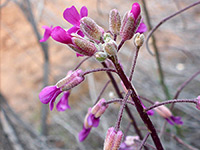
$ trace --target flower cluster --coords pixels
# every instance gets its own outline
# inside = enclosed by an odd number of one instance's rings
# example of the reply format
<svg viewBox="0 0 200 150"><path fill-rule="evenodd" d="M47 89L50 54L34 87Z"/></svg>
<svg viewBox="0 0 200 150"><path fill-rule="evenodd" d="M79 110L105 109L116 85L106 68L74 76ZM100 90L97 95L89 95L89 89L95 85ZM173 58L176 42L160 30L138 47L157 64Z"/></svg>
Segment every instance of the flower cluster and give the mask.
<svg viewBox="0 0 200 150"><path fill-rule="evenodd" d="M65 110L70 108L70 106L68 104L68 98L70 94L70 92L69 90L81 83L84 79L84 78L82 75L83 71L79 69L75 71L69 71L66 77L62 79L58 82L57 81L56 85L50 86L45 87L40 93L39 96L40 101L44 104L48 104L49 102L49 107L52 112L54 105L54 103L59 94L61 94L63 91L63 95L57 104L56 108L57 108L58 111L65 111Z"/></svg>

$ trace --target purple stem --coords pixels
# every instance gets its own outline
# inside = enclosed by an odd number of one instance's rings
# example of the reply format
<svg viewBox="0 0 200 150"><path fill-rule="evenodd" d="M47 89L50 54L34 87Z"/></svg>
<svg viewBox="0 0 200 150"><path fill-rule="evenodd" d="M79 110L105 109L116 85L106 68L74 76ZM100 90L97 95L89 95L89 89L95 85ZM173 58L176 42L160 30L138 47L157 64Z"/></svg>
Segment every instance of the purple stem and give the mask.
<svg viewBox="0 0 200 150"><path fill-rule="evenodd" d="M130 80L131 82L132 78L136 64L137 59L140 47L136 47L136 51L134 60L133 64L129 78L129 82Z"/></svg>
<svg viewBox="0 0 200 150"><path fill-rule="evenodd" d="M118 40L117 39L117 34L114 34L114 41Z"/></svg>
<svg viewBox="0 0 200 150"><path fill-rule="evenodd" d="M91 73L98 72L102 71L111 72L117 73L115 69L105 68L97 68L99 69L94 69L87 71L82 74L82 76L84 76Z"/></svg>
<svg viewBox="0 0 200 150"><path fill-rule="evenodd" d="M117 52L119 52L120 48L122 47L125 42L126 41L122 40L119 45L118 48Z"/></svg>
<svg viewBox="0 0 200 150"><path fill-rule="evenodd" d="M150 134L149 131L143 140L139 149L140 150L142 150L142 148L144 145Z"/></svg>
<svg viewBox="0 0 200 150"><path fill-rule="evenodd" d="M160 102L157 104L155 104L145 109L145 111L148 111L156 107L163 105L174 103L192 103L197 104L197 100L195 99L173 99L175 100L170 100L162 102Z"/></svg>
<svg viewBox="0 0 200 150"><path fill-rule="evenodd" d="M83 63L91 57L92 56L89 56L85 58L72 70L74 71L78 69Z"/></svg>
<svg viewBox="0 0 200 150"><path fill-rule="evenodd" d="M126 104L125 109L126 111L131 121L131 122L134 127L136 133L139 137L141 141L143 138L141 131L140 131L136 122L128 106ZM108 75L111 81L111 83L112 83L115 90L119 98L123 99L123 97L115 80L111 72L107 72ZM107 66L103 61L102 65L106 68L107 68ZM147 150L146 146L145 149Z"/></svg>
<svg viewBox="0 0 200 150"><path fill-rule="evenodd" d="M123 99L112 99L112 100L105 102L104 105L108 105L109 104L118 102L121 103L123 102ZM130 101L128 101L126 102L132 105L135 106L134 102Z"/></svg>
<svg viewBox="0 0 200 150"><path fill-rule="evenodd" d="M157 30L158 26L159 27L165 22L179 14L187 10L188 9L193 7L199 4L200 4L200 1L196 2L182 9L167 17L160 21L151 31L148 35L146 39L146 43L145 41L146 45L146 47L149 52L149 53L153 55L153 54L149 47L148 42L153 33Z"/></svg>
<svg viewBox="0 0 200 150"><path fill-rule="evenodd" d="M132 92L133 91L129 90L126 95L123 101L122 102L122 106L121 104L120 110L118 114L118 118L115 126L115 131L118 132L119 130L122 117L124 109L128 99Z"/></svg>
<svg viewBox="0 0 200 150"><path fill-rule="evenodd" d="M125 74L120 65L112 56L111 59L113 63L114 64L120 78L124 84L127 90L131 90L132 92L131 97L135 104L137 110L140 116L145 124L149 130L149 131L151 134L151 136L155 145L158 150L163 150L163 146L162 145L155 129L149 117L145 111L142 105L141 104L140 100L137 95L133 87Z"/></svg>
<svg viewBox="0 0 200 150"><path fill-rule="evenodd" d="M184 88L184 87L190 83L196 76L200 74L200 70L194 74L180 86L177 91L174 97L174 99L177 99L180 93Z"/></svg>
<svg viewBox="0 0 200 150"><path fill-rule="evenodd" d="M97 98L97 99L94 104L95 105L99 100L102 95L110 82L110 80L108 81L107 82L104 86L99 95Z"/></svg>

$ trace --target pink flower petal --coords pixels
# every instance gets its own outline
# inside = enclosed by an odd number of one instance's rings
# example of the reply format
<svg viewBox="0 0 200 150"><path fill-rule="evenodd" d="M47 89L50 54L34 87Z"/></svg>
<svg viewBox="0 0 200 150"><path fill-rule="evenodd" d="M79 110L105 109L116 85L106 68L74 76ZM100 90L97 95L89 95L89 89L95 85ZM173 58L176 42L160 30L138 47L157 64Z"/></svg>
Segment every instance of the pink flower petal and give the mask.
<svg viewBox="0 0 200 150"><path fill-rule="evenodd" d="M146 32L147 30L147 28L145 24L143 23L145 22L141 22L136 32L137 34L137 32L142 33Z"/></svg>
<svg viewBox="0 0 200 150"><path fill-rule="evenodd" d="M42 42L44 42L48 40L48 39L51 35L53 27L51 26L52 27L45 26L41 27L45 29L45 30L43 38L39 41Z"/></svg>
<svg viewBox="0 0 200 150"><path fill-rule="evenodd" d="M60 100L57 104L56 107L58 111L65 111L67 109L71 109L69 105L68 104L68 98L70 94L70 92L68 91L66 92L64 92L64 93Z"/></svg>
<svg viewBox="0 0 200 150"><path fill-rule="evenodd" d="M133 3L132 8L130 12L134 15L135 20L137 20L138 16L139 16L141 11L140 6L138 3Z"/></svg>
<svg viewBox="0 0 200 150"><path fill-rule="evenodd" d="M88 10L86 6L83 6L80 11L80 14L81 18L88 16Z"/></svg>
<svg viewBox="0 0 200 150"><path fill-rule="evenodd" d="M53 39L59 42L66 44L71 44L72 43L71 39L71 35L69 33L59 26L57 26L53 28L51 35Z"/></svg>
<svg viewBox="0 0 200 150"><path fill-rule="evenodd" d="M81 17L80 16L77 10L73 5L72 7L65 9L64 14L63 12L63 16L65 19L67 21L73 25L78 26L80 25L80 22L79 21Z"/></svg>

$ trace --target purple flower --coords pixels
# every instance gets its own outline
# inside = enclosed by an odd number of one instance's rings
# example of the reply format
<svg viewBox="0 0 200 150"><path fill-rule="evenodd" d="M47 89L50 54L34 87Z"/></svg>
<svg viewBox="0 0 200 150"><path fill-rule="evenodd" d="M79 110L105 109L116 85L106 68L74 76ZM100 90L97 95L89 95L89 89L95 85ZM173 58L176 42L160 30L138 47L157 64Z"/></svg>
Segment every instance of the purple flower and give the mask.
<svg viewBox="0 0 200 150"><path fill-rule="evenodd" d="M88 56L92 56L97 50L94 44L88 41L88 42L82 38L84 35L80 29L80 19L87 16L88 15L88 11L86 7L84 5L81 9L79 14L77 10L73 5L72 7L68 8L64 11L63 16L65 19L67 21L73 25L73 27L72 27L66 31L67 30L65 30L59 26L53 27L43 26L43 27L45 30L43 38L39 41L41 42L45 42L50 36L56 41L61 43L66 44L70 47L77 52L77 57L86 55ZM85 45L81 43L86 43ZM77 43L77 39L78 37L78 41ZM77 35L77 36L74 35L78 34ZM76 34L71 34L74 33Z"/></svg>
<svg viewBox="0 0 200 150"><path fill-rule="evenodd" d="M73 71L69 71L66 77L60 80L56 85L52 86L48 86L43 89L42 90L39 95L39 97L40 101L44 104L48 104L49 102L49 107L52 112L54 105L54 103L57 97L60 93L64 92L64 94L63 95L57 105L57 107L56 105L58 111L63 111L70 108L70 107L68 104L68 98L70 93L69 90L81 83L84 79L84 78L81 74L83 73L82 70L78 69L78 70L71 72ZM67 91L65 92L63 91Z"/></svg>
<svg viewBox="0 0 200 150"><path fill-rule="evenodd" d="M70 94L70 91L67 91L63 93L63 95L57 104L56 107L58 111L65 111L67 109L71 109L71 108L68 104L68 98Z"/></svg>
<svg viewBox="0 0 200 150"><path fill-rule="evenodd" d="M105 99L101 99L96 105L91 108L88 109L88 113L86 115L84 121L83 129L80 131L79 136L79 141L81 142L85 140L89 134L92 128L93 127L97 128L99 124L101 115L104 113L108 106L109 105L104 105L105 101Z"/></svg>
<svg viewBox="0 0 200 150"><path fill-rule="evenodd" d="M76 33L76 31L79 35L84 36L84 35L80 29L80 19L84 17L88 16L88 11L86 7L84 6L81 8L80 13L80 15L77 10L73 5L72 7L68 8L64 11L63 16L65 19L67 21L73 25L73 27L69 29L70 34L71 33Z"/></svg>
<svg viewBox="0 0 200 150"><path fill-rule="evenodd" d="M141 18L141 12L140 5L137 3L133 3L132 8L129 12L126 13L123 19L122 24L120 31L120 35L124 41L131 39L135 33L140 32L138 33L142 33L146 31L147 31L147 27L146 26L143 22Z"/></svg>
<svg viewBox="0 0 200 150"><path fill-rule="evenodd" d="M183 124L183 120L182 122L181 117L177 116L175 118L175 115L174 117L172 113L166 106L162 105L160 106L159 106L153 109L158 113L158 114L167 120L169 124L174 125L174 124L181 125ZM160 102L155 102L155 104L157 104Z"/></svg>

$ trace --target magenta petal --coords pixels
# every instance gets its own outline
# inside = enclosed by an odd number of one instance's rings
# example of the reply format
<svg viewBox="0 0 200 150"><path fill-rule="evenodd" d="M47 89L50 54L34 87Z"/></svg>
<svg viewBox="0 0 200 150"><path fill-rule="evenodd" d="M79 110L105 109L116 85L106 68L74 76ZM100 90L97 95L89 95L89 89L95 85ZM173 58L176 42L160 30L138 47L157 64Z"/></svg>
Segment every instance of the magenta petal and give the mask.
<svg viewBox="0 0 200 150"><path fill-rule="evenodd" d="M48 40L48 39L51 35L53 27L51 26L52 27L45 26L41 27L45 29L45 30L43 38L39 41L42 42L44 42Z"/></svg>
<svg viewBox="0 0 200 150"><path fill-rule="evenodd" d="M79 57L83 57L84 55L77 53L76 52L76 56Z"/></svg>
<svg viewBox="0 0 200 150"><path fill-rule="evenodd" d="M81 142L85 140L89 134L91 130L91 128L87 129L86 130L84 126L82 130L79 134L79 141Z"/></svg>
<svg viewBox="0 0 200 150"><path fill-rule="evenodd" d="M94 118L93 123L93 127L98 127L100 120L100 118Z"/></svg>
<svg viewBox="0 0 200 150"><path fill-rule="evenodd" d="M58 111L65 111L67 109L71 109L69 105L68 104L68 98L70 94L70 93L68 90L66 93L65 91L63 95L57 104L56 107Z"/></svg>
<svg viewBox="0 0 200 150"><path fill-rule="evenodd" d="M166 118L165 118L170 125L174 125L174 124L170 119Z"/></svg>
<svg viewBox="0 0 200 150"><path fill-rule="evenodd" d="M88 125L91 126L93 125L93 121L94 115L90 113L90 114L87 119Z"/></svg>
<svg viewBox="0 0 200 150"><path fill-rule="evenodd" d="M178 117L172 116L170 117L176 124L181 125L183 124L183 120L182 122L181 117L177 116Z"/></svg>
<svg viewBox="0 0 200 150"><path fill-rule="evenodd" d="M154 111L153 110L149 110L148 112L147 110L147 114L151 116L154 115Z"/></svg>
<svg viewBox="0 0 200 150"><path fill-rule="evenodd" d="M138 3L133 3L132 7L131 12L134 16L135 20L137 20L138 16L139 16L141 11L140 6Z"/></svg>
<svg viewBox="0 0 200 150"><path fill-rule="evenodd" d="M83 6L80 11L80 14L81 18L88 16L88 10L86 6Z"/></svg>
<svg viewBox="0 0 200 150"><path fill-rule="evenodd" d="M53 28L51 35L53 39L59 42L66 44L71 44L72 43L71 39L71 35L66 31L62 28L58 26L57 26Z"/></svg>
<svg viewBox="0 0 200 150"><path fill-rule="evenodd" d="M147 28L145 24L143 23L145 22L141 22L136 32L136 33L139 32L140 34L146 32L147 30Z"/></svg>
<svg viewBox="0 0 200 150"><path fill-rule="evenodd" d="M44 88L43 88L39 95L39 97L40 101L44 104L48 104L52 99L54 96L56 92L56 91L60 90L55 86L48 86Z"/></svg>
<svg viewBox="0 0 200 150"><path fill-rule="evenodd" d="M60 89L56 91L54 95L51 99L50 103L49 104L50 111L52 111L54 106L54 103L57 97L62 91Z"/></svg>
<svg viewBox="0 0 200 150"><path fill-rule="evenodd" d="M69 28L67 32L70 34L73 33L75 33L79 30L81 29L77 26L74 26L70 28L70 30Z"/></svg>
<svg viewBox="0 0 200 150"><path fill-rule="evenodd" d="M68 8L64 11L63 16L65 19L66 20L73 25L78 26L80 25L80 21L79 23L80 20L80 16L77 10L73 5L72 7Z"/></svg>

